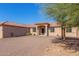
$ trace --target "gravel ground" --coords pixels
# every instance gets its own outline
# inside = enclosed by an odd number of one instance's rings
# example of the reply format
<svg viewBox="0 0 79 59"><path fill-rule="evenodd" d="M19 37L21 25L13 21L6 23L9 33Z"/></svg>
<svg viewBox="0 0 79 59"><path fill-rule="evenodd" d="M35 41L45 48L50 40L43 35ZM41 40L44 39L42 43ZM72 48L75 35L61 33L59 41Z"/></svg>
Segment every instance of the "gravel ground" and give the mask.
<svg viewBox="0 0 79 59"><path fill-rule="evenodd" d="M1 39L0 42L0 55L6 55L4 56L9 55L15 56L18 55L23 55L21 56L27 55L31 55L29 56L36 55L43 55L43 50L49 46L50 44L51 46L50 39L52 37L48 37L44 36L43 37L39 36L24 36L22 37L8 38Z"/></svg>
<svg viewBox="0 0 79 59"><path fill-rule="evenodd" d="M58 55L79 55L79 52L75 52L72 50L67 50L60 46L64 45L62 44L58 44L60 43L56 44L51 42L51 38L52 39L54 40L55 38L54 37L40 36L22 36L24 37L20 37L8 38L0 39L0 55L3 56L40 56L51 55L49 56Z"/></svg>
<svg viewBox="0 0 79 59"><path fill-rule="evenodd" d="M63 47L62 48L63 44L52 44L50 47L45 49L44 52L45 50L44 55L49 56L79 56L79 51L75 52L77 51L73 50L67 49Z"/></svg>

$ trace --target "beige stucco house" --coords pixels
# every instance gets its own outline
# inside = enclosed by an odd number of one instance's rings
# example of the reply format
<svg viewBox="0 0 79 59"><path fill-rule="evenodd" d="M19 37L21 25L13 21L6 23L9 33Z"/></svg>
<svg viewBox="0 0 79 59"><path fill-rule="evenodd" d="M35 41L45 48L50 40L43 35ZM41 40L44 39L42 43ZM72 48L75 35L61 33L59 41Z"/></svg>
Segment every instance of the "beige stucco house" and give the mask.
<svg viewBox="0 0 79 59"><path fill-rule="evenodd" d="M7 22L5 23L0 23L0 38L11 37L24 36L30 35L34 35L47 36L57 36L61 37L61 30L60 26L62 26L60 24L56 22L52 23L40 23L28 25L27 24L23 25L25 24L19 24ZM70 28L66 28L66 37L79 37L79 34L78 27L74 27Z"/></svg>

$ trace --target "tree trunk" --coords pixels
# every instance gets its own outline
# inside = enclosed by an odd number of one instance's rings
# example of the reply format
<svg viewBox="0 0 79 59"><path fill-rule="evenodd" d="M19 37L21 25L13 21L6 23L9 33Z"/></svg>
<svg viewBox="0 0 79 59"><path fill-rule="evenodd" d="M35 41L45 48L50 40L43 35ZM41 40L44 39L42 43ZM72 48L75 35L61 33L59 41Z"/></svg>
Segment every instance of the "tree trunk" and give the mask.
<svg viewBox="0 0 79 59"><path fill-rule="evenodd" d="M78 35L79 31L78 33L79 28L77 28L76 33L76 38L78 38Z"/></svg>
<svg viewBox="0 0 79 59"><path fill-rule="evenodd" d="M62 27L61 34L63 40L65 40L65 27Z"/></svg>

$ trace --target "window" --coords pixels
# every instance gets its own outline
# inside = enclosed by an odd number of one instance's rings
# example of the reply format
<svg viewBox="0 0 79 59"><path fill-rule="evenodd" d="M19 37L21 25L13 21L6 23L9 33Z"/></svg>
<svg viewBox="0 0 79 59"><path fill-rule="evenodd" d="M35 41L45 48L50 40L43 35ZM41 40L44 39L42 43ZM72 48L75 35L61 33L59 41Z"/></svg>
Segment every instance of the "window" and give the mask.
<svg viewBox="0 0 79 59"><path fill-rule="evenodd" d="M66 28L66 32L72 32L72 28L71 27L67 27L69 28Z"/></svg>
<svg viewBox="0 0 79 59"><path fill-rule="evenodd" d="M36 28L34 26L33 31L34 32L36 32Z"/></svg>
<svg viewBox="0 0 79 59"><path fill-rule="evenodd" d="M54 32L55 30L55 28L54 27L50 27L50 32Z"/></svg>

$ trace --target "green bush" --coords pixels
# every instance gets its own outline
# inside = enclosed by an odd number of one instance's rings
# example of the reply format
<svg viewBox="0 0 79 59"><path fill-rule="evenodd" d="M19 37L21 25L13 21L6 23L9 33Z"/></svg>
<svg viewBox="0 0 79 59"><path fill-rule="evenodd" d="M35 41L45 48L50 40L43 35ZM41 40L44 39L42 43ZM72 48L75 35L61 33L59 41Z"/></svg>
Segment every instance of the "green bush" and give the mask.
<svg viewBox="0 0 79 59"><path fill-rule="evenodd" d="M30 33L26 33L27 37L29 35L33 35Z"/></svg>

